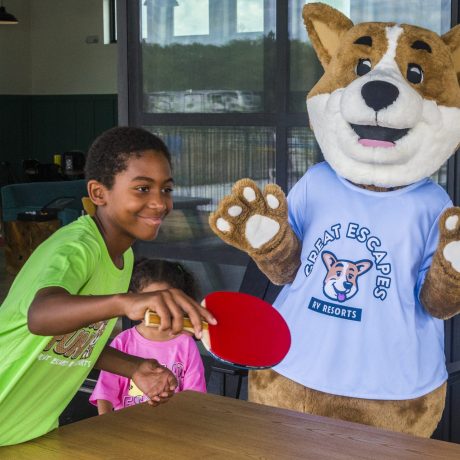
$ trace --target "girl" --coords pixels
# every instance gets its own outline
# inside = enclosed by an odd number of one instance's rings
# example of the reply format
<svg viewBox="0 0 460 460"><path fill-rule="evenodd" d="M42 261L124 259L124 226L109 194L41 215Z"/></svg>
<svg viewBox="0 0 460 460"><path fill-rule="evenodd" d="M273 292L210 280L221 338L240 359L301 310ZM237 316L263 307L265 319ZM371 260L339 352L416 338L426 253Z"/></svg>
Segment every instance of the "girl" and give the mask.
<svg viewBox="0 0 460 460"><path fill-rule="evenodd" d="M178 383L176 391L191 390L206 392L204 368L197 345L192 337L185 333L173 336L169 332L153 327L147 327L143 321L137 325L120 333L111 343L112 347L126 353L144 358L154 357L161 364L171 370L175 376ZM141 259L135 264L129 292L138 293L153 292L176 288L182 290L191 298L197 299L197 290L193 276L178 263L155 259ZM97 384L90 398L90 402L97 406L100 415L114 410L118 410L148 400L148 399L129 378L124 377L107 372L101 371Z"/></svg>

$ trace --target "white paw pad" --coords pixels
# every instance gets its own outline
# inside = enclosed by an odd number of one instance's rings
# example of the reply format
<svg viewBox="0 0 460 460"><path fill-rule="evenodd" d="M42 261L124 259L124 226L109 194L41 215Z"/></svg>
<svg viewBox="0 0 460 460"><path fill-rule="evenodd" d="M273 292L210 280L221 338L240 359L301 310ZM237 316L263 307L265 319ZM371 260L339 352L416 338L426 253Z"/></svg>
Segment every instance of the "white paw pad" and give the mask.
<svg viewBox="0 0 460 460"><path fill-rule="evenodd" d="M460 272L460 241L454 241L449 243L444 247L443 254L445 259L450 262L454 269L458 272ZM446 225L447 227L447 220Z"/></svg>
<svg viewBox="0 0 460 460"><path fill-rule="evenodd" d="M257 249L270 240L278 233L280 226L278 222L265 216L259 215L257 214L250 217L247 222L246 225L245 235L252 247Z"/></svg>
<svg viewBox="0 0 460 460"><path fill-rule="evenodd" d="M240 215L242 211L242 209L240 206L234 205L236 206L232 206L227 210L228 214L232 217L236 217Z"/></svg>
<svg viewBox="0 0 460 460"><path fill-rule="evenodd" d="M216 222L216 225L218 229L222 232L227 232L231 230L231 226L230 225L226 220L222 218L218 218Z"/></svg>
<svg viewBox="0 0 460 460"><path fill-rule="evenodd" d="M254 190L250 187L245 187L243 191L243 195L245 199L249 202L251 202L255 201L256 197L256 194Z"/></svg>
<svg viewBox="0 0 460 460"><path fill-rule="evenodd" d="M448 231L452 231L455 230L458 224L459 217L456 215L452 215L447 218L445 222L445 226Z"/></svg>
<svg viewBox="0 0 460 460"><path fill-rule="evenodd" d="M273 195L272 194L268 194L266 198L268 206L272 209L276 209L279 207L280 203L278 199Z"/></svg>

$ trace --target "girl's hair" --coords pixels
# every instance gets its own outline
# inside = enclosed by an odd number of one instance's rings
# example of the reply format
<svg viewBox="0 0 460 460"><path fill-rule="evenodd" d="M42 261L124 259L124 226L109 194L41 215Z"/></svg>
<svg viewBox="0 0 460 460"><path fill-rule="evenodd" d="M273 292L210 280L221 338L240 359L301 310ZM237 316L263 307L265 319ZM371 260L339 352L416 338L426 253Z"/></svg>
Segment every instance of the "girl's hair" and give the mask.
<svg viewBox="0 0 460 460"><path fill-rule="evenodd" d="M157 136L144 129L135 127L114 127L101 134L92 144L88 152L85 167L85 177L87 181L94 179L101 183L109 189L113 186L116 175L127 169L127 162L130 157L141 157L144 151L149 150L153 150L164 155L171 167L171 155L165 143Z"/></svg>
<svg viewBox="0 0 460 460"><path fill-rule="evenodd" d="M135 262L129 289L132 292L138 293L150 284L154 282L166 282L173 288L180 289L193 299L198 300L199 292L194 277L180 263L159 259L152 259L142 258Z"/></svg>

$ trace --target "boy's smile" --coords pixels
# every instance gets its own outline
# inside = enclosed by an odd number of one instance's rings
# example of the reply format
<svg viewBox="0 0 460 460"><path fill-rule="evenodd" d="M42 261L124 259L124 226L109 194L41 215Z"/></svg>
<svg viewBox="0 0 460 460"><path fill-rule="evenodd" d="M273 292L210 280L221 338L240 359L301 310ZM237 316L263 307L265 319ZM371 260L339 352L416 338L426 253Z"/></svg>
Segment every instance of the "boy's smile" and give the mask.
<svg viewBox="0 0 460 460"><path fill-rule="evenodd" d="M111 189L103 188L104 201L102 205L98 205L98 209L95 218L99 225L111 255L114 260L120 256L136 239L145 240L155 240L163 220L172 208L172 193L174 184L169 163L163 153L148 149L138 156L132 154L126 162L126 169L115 175L114 183Z"/></svg>

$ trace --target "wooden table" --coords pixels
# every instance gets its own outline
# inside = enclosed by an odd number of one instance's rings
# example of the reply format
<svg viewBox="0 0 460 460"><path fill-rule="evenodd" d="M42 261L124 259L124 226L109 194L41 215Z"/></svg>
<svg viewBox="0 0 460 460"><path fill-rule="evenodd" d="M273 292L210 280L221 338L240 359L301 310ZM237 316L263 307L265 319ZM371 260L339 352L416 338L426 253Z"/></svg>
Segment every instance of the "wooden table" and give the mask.
<svg viewBox="0 0 460 460"><path fill-rule="evenodd" d="M60 428L38 439L15 446L0 448L1 460L106 459L249 459L377 459L460 459L460 445L380 430L371 427L259 405L221 396L191 392L184 392L174 396L171 401L156 408L143 404L102 416L95 417Z"/></svg>

